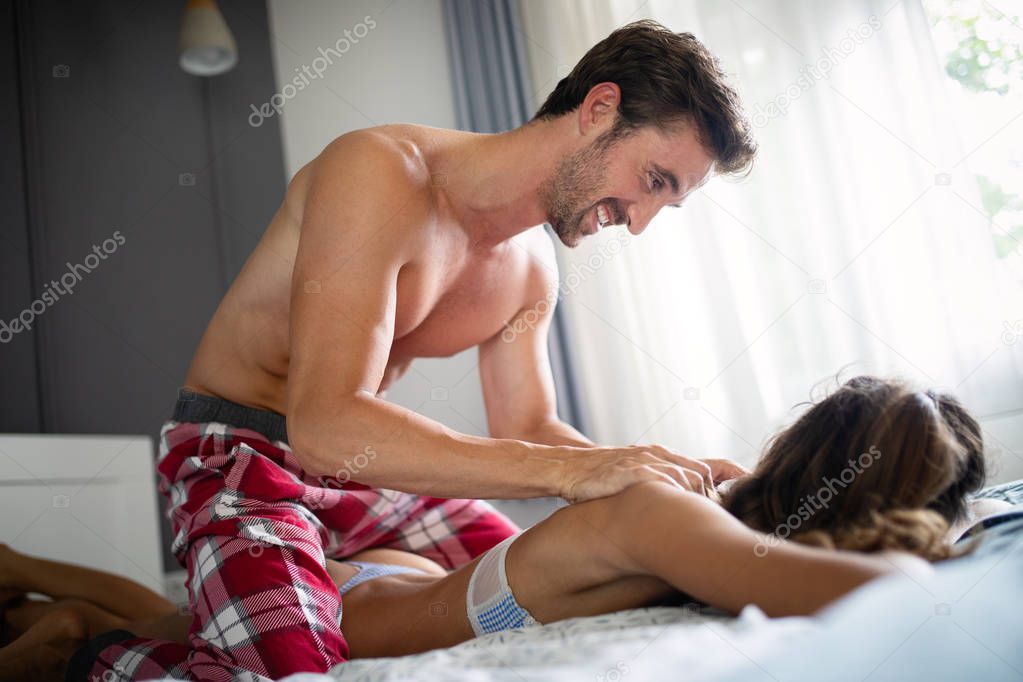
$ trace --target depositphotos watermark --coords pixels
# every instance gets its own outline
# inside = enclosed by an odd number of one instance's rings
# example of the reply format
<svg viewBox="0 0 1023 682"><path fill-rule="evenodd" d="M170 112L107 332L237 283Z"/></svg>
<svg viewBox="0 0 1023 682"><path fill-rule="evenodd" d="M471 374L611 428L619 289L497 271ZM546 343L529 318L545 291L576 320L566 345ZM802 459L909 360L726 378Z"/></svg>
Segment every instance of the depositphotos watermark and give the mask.
<svg viewBox="0 0 1023 682"><path fill-rule="evenodd" d="M378 25L371 15L367 15L350 29L345 29L342 37L338 38L333 47L317 48L319 55L309 63L293 69L297 74L265 103L258 107L254 103L250 105L252 112L247 119L251 127L260 127L266 119L281 114L285 103L293 98L301 91L311 84L312 80L322 78L328 67L334 65L334 59L339 59Z"/></svg>
<svg viewBox="0 0 1023 682"><path fill-rule="evenodd" d="M1023 338L1023 319L1012 322L1008 321L1003 321L1003 330L1000 337L1002 342L1006 345L1014 345L1019 339Z"/></svg>
<svg viewBox="0 0 1023 682"><path fill-rule="evenodd" d="M816 493L803 497L795 511L786 518L785 522L779 525L772 535L768 535L754 546L754 554L758 557L764 557L771 546L776 546L793 534L818 511L828 508L829 504L839 493L836 487L844 489L860 474L881 457L882 452L873 445L854 459L848 460L847 465L839 474L838 478L825 478L824 483Z"/></svg>
<svg viewBox="0 0 1023 682"><path fill-rule="evenodd" d="M858 46L874 35L882 26L881 20L876 15L871 15L866 22L862 23L855 29L850 29L845 37L838 41L837 45L821 48L822 56L811 64L806 64L799 69L799 77L791 83L781 92L765 105L757 103L749 118L754 128L761 128L775 118L785 115L792 103L813 87L817 82L829 78L831 71L856 50Z"/></svg>
<svg viewBox="0 0 1023 682"><path fill-rule="evenodd" d="M515 340L518 335L535 328L541 318L549 314L559 298L574 293L580 285L618 254L631 242L622 232L616 232L614 238L601 244L597 252L591 254L584 263L573 263L568 274L559 283L557 287L551 287L544 298L539 301L531 308L505 327L501 334L501 340L507 343Z"/></svg>
<svg viewBox="0 0 1023 682"><path fill-rule="evenodd" d="M333 477L321 476L320 479L321 485L326 488L340 487L349 482L372 461L379 455L371 445L367 445L363 450L352 458L344 460L344 466L338 469Z"/></svg>
<svg viewBox="0 0 1023 682"><path fill-rule="evenodd" d="M0 319L0 343L7 344L20 332L32 329L35 319L60 300L61 296L74 294L74 287L84 279L83 271L86 275L92 272L121 246L125 245L126 239L118 229L98 246L94 244L91 253L85 256L79 264L66 263L67 271L57 280L52 280L46 285L41 295L15 317L9 321Z"/></svg>

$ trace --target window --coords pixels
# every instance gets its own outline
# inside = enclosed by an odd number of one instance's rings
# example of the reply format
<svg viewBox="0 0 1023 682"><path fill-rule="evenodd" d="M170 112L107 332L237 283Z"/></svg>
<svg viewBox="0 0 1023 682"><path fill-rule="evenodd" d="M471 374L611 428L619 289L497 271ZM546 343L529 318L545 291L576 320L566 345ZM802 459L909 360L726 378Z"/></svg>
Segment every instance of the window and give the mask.
<svg viewBox="0 0 1023 682"><path fill-rule="evenodd" d="M999 139L978 149L968 160L968 166L978 185L982 203L980 207L987 218L996 254L1013 281L1023 287L1023 23L1019 15L1010 14L1010 5L1019 6L1013 0L1006 0L997 7L991 3L959 0L924 0L923 4L931 24L935 46L949 80L949 102L965 147L970 150L995 136Z"/></svg>

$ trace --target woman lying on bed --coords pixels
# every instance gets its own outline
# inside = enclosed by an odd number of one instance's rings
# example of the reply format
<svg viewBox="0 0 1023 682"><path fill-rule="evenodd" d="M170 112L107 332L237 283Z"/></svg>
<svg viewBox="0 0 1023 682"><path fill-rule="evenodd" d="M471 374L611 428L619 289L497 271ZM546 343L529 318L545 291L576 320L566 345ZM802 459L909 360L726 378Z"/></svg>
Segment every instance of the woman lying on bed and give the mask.
<svg viewBox="0 0 1023 682"><path fill-rule="evenodd" d="M425 558L393 550L370 550L342 562L327 562L343 596L343 630L353 657L394 656L449 646L486 632L666 602L684 595L734 613L753 603L772 616L809 614L874 577L898 571L916 571L951 555L950 525L967 516L966 494L980 489L984 478L981 431L977 423L952 396L869 377L858 377L812 408L770 442L754 473L736 481L718 502L664 483L640 483L615 496L571 505L450 573ZM0 588L16 596L30 591L51 595L53 603L22 600L7 608L7 623L13 634L25 633L0 653L0 670L6 659L60 666L79 640L121 627L141 636L186 641L190 616L141 586L108 574L19 555L5 548L0 554Z"/></svg>

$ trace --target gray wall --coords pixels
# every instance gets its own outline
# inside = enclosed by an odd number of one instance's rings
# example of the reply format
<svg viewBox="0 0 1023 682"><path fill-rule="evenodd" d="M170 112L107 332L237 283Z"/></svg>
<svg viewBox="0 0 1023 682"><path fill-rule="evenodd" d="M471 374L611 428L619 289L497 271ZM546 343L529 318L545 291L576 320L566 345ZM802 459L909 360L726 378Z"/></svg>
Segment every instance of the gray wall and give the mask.
<svg viewBox="0 0 1023 682"><path fill-rule="evenodd" d="M9 95L0 106L5 152L1 164L0 208L4 216L0 319L9 321L46 293L46 284L68 272L68 264L96 264L92 249L119 232L123 242L90 272L83 271L71 295L59 295L36 317L33 328L0 345L0 432L156 434L169 412L195 346L221 297L278 206L286 187L280 135L276 120L255 128L248 124L249 104L264 102L275 92L266 6L259 2L220 0L220 6L239 46L239 65L226 75L204 80L184 73L177 64L177 42L184 3L175 1L131 3L108 0L87 3L47 0L6 5L2 16L4 36L0 72Z"/></svg>
<svg viewBox="0 0 1023 682"><path fill-rule="evenodd" d="M0 416L3 430L37 432L41 424L36 362L36 339L34 330L15 336L1 325L33 299L33 275L29 253L29 241L22 147L23 130L18 97L0 98L0 145L5 151L0 157L0 213L4 225L0 233L0 348L0 368L4 388L0 393ZM15 17L13 4L3 4L0 8L0 84L4 93L17 93L19 89Z"/></svg>

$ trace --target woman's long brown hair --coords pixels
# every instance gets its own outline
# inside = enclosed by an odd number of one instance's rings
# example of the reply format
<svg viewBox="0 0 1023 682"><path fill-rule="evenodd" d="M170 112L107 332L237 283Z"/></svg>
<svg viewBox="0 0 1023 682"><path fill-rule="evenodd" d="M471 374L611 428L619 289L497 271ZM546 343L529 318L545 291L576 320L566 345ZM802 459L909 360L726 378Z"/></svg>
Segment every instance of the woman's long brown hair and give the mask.
<svg viewBox="0 0 1023 682"><path fill-rule="evenodd" d="M952 395L930 391L918 391L904 382L864 376L851 379L772 439L752 475L738 480L722 501L725 508L752 528L806 544L869 552L887 549L904 549L930 560L945 558L952 552L945 538L950 524L964 515L967 494L982 487L985 477L982 432L977 422Z"/></svg>

